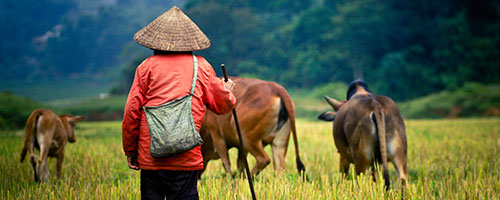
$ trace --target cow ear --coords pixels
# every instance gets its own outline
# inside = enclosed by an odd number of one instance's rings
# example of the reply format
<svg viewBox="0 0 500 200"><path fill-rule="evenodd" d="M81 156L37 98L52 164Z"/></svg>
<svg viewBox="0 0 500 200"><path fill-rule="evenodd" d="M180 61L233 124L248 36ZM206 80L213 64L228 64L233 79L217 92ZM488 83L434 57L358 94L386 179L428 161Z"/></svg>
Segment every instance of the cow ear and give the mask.
<svg viewBox="0 0 500 200"><path fill-rule="evenodd" d="M81 121L84 120L84 117L80 116L80 115L72 117L71 118L69 121L72 123L76 123Z"/></svg>
<svg viewBox="0 0 500 200"><path fill-rule="evenodd" d="M326 121L334 121L336 116L336 113L335 112L327 111L325 112L324 112L318 116L318 119Z"/></svg>

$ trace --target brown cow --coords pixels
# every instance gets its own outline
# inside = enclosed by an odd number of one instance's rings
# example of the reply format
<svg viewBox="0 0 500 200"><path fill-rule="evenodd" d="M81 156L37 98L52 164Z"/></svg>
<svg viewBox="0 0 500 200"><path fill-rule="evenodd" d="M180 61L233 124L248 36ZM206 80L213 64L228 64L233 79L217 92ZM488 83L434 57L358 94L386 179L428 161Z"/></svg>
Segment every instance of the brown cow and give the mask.
<svg viewBox="0 0 500 200"><path fill-rule="evenodd" d="M256 164L251 171L252 176L258 173L270 163L270 159L264 149L267 144L271 144L274 169L279 170L285 169L285 159L290 133L292 131L294 139L297 167L300 172L305 171L303 164L300 159L296 133L294 109L294 105L288 93L283 87L276 83L256 79L244 78L232 78L235 84L233 92L237 100L235 109L236 109L242 133L245 150L245 157L247 151L256 158ZM207 111L200 131L204 142L202 146L202 152L204 159L204 163L205 169L209 160L220 158L227 173L231 175L231 168L228 153L228 149L240 146L232 113L218 116L212 112ZM239 149L238 160L238 169L243 170L243 158L241 149Z"/></svg>
<svg viewBox="0 0 500 200"><path fill-rule="evenodd" d="M402 185L406 185L408 176L407 161L407 145L404 122L395 103L389 98L385 96L377 96L372 94L368 89L366 83L358 80L351 83L348 92L348 101L339 108L340 102L325 96L328 103L333 107L338 109L338 113L326 112L320 115L319 118L328 121L334 120L333 133L334 141L340 155L340 171L347 175L349 170L349 165L353 162L357 175L366 171L370 166L375 167L376 162L382 162L383 170L383 175L385 182L386 189L390 187L389 176L387 166L388 161L392 162L398 174Z"/></svg>
<svg viewBox="0 0 500 200"><path fill-rule="evenodd" d="M67 142L74 143L76 139L74 132L75 123L84 119L80 116L73 117L69 115L64 115L58 116L50 110L46 109L37 109L28 117L25 128L25 139L23 148L21 154L21 161L22 163L28 150L29 152L30 160L34 170L34 179L37 183L41 179L48 182L49 172L47 164L47 157L56 157L57 161L56 166L57 177L61 177L61 169L64 156L64 149ZM37 160L34 148L39 149L41 154Z"/></svg>

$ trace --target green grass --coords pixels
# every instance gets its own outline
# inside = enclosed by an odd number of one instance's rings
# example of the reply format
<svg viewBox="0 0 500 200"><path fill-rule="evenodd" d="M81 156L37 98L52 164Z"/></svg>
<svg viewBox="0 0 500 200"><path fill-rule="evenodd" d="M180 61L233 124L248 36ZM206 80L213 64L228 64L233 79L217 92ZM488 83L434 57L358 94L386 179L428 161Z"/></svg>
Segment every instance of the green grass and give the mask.
<svg viewBox="0 0 500 200"><path fill-rule="evenodd" d="M407 120L408 152L408 161L410 181L406 195L410 199L500 199L500 181L500 118L487 119L435 120ZM19 163L20 151L23 139L23 130L0 132L0 195L0 199L139 199L139 172L128 169L121 145L121 124L117 122L83 122L76 127L77 142L67 145L62 177L59 181L55 177L55 160L50 160L49 169L51 173L49 184L33 183L31 166L27 162ZM309 181L302 181L296 171L294 149L291 141L286 159L286 170L276 174L272 169L272 164L267 167L255 178L255 187L258 199L399 199L399 184L393 184L390 191L385 192L381 181L373 182L369 176L354 177L352 173L347 179L343 179L338 171L338 158L331 133L331 123L303 120L299 118L297 126L301 156L306 168ZM198 185L201 199L251 199L247 181L239 178L232 180L225 175L220 159L209 162L206 171ZM236 152L233 148L230 153L234 171ZM395 170L390 166L391 181L396 182ZM250 167L255 163L254 157L249 156ZM265 149L270 153L270 146Z"/></svg>

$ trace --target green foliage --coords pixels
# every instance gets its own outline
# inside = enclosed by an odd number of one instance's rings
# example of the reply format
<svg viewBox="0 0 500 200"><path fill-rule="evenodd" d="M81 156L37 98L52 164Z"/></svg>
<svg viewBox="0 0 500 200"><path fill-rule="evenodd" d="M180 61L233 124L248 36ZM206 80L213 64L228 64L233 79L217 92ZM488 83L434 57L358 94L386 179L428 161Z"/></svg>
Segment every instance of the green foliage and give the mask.
<svg viewBox="0 0 500 200"><path fill-rule="evenodd" d="M42 0L38 1L22 0L7 0L0 3L0 30L0 37L5 39L0 44L0 65L2 68L1 79L25 78L31 74L33 70L37 70L38 73L42 73L44 68L36 68L31 66L36 65L37 61L33 57L36 53L36 49L33 43L36 39L36 37L44 35L47 31L52 30L55 25L60 22L60 17L66 13L71 8L75 6L74 1L56 0Z"/></svg>
<svg viewBox="0 0 500 200"><path fill-rule="evenodd" d="M491 116L500 116L500 85L484 85L476 83L466 83L463 87L453 90L449 90L430 95L407 102L399 104L400 111L405 118L422 118L461 117L469 117L474 116L478 117Z"/></svg>
<svg viewBox="0 0 500 200"><path fill-rule="evenodd" d="M445 72L442 75L444 83L449 88L456 88L461 86L468 81L474 81L486 83L491 82L497 83L500 82L500 61L496 59L500 56L500 51L497 47L500 43L500 39L496 36L500 28L500 22L494 23L490 26L485 26L473 27L478 25L468 20L466 12L458 12L458 13L452 17L438 21L441 25L442 29L447 33L449 39L440 41L440 47L437 47L434 55L435 59L440 61L437 67ZM474 28L485 28L484 33L476 34Z"/></svg>
<svg viewBox="0 0 500 200"><path fill-rule="evenodd" d="M294 98L309 98L313 99L324 100L323 96L326 95L334 98L340 100L346 99L346 93L348 86L348 85L342 82L336 82L332 83L328 83L323 85L320 85L311 89L291 89L290 92Z"/></svg>
<svg viewBox="0 0 500 200"><path fill-rule="evenodd" d="M91 121L114 120L121 120L123 116L123 112L126 101L126 96L111 96L109 97L97 98L85 100L81 102L74 104L69 105L62 108L67 113L74 115L80 115L85 117L85 120Z"/></svg>
<svg viewBox="0 0 500 200"><path fill-rule="evenodd" d="M24 127L26 121L31 112L38 108L42 107L40 104L30 99L21 97L8 92L0 92L0 130L5 129L11 129L20 128Z"/></svg>
<svg viewBox="0 0 500 200"><path fill-rule="evenodd" d="M402 100L413 99L436 91L436 88L444 88L444 84L440 82L440 77L436 75L435 69L425 67L418 63L413 63L407 60L408 54L421 54L425 51L422 46L415 45L402 52L396 52L385 55L382 59L380 68L374 73L379 81L373 81L373 84L368 83L370 87L374 90L376 94L383 94L397 100Z"/></svg>
<svg viewBox="0 0 500 200"><path fill-rule="evenodd" d="M99 96L100 94L105 93L109 90L110 84L105 81L100 81L98 79L88 78L91 80L82 80L79 78L69 78L62 80L55 80L35 81L35 82L19 80L15 81L11 81L0 84L0 91L10 91L18 95L31 98L36 101L44 103L55 101L63 101L71 103L85 99Z"/></svg>
<svg viewBox="0 0 500 200"><path fill-rule="evenodd" d="M485 0L480 6L468 2L444 1L420 1L404 2L393 0L318 1L308 2L299 10L295 10L292 4L280 4L281 1L266 2L267 6L256 4L252 1L243 2L235 1L214 0L209 3L198 1L188 1L188 12L191 17L201 20L200 27L210 33L214 33L214 27L222 32L209 35L216 47L224 50L209 51L214 54L205 54L207 59L215 61L216 65L224 62L236 67L230 72L234 75L249 74L263 79L277 81L287 87L301 87L310 88L330 82L342 81L347 83L355 79L365 79L374 91L391 96L397 100L407 100L446 89L458 88L468 81L487 83L499 83L499 65L500 51L495 47L499 45L498 34L500 20L499 5L489 0ZM222 23L212 24L223 18L231 21L238 12L246 9L248 16L239 16L242 23L226 24ZM245 37L235 37L231 35L251 22L256 24ZM276 21L270 20L269 16L277 17ZM272 10L279 6L283 11ZM293 17L286 17L293 10ZM212 15L202 13L218 13ZM254 48L257 43L260 48ZM208 20L211 24L203 23ZM206 8L220 8L212 10ZM237 54L232 51L243 52Z"/></svg>
<svg viewBox="0 0 500 200"><path fill-rule="evenodd" d="M9 38L0 44L0 54L4 59L0 60L0 64L6 73L2 73L0 77L5 80L25 80L64 79L70 76L81 76L86 74L99 75L124 63L135 57L120 57L120 53L127 45L133 44L144 52L148 50L139 47L133 40L133 34L154 18L162 13L172 5L182 3L182 0L166 1L127 1L71 0L67 1L57 0L45 0L33 2L24 0L18 1L8 1L0 5L0 19L3 25L0 29L2 38Z"/></svg>
<svg viewBox="0 0 500 200"><path fill-rule="evenodd" d="M139 65L145 60L147 56L143 55L145 56L139 56L129 62L123 70L119 79L115 86L111 89L110 93L113 95L127 95L129 91L134 80L135 73L138 65Z"/></svg>
<svg viewBox="0 0 500 200"><path fill-rule="evenodd" d="M441 1L359 0L348 1L342 0L276 0L272 1L250 0L212 0L134 1L128 0L110 1L88 0L45 0L34 2L8 0L0 5L0 36L7 39L0 44L1 84L14 80L37 82L42 80L89 79L99 83L118 82L111 92L115 94L125 94L130 84L130 77L138 58L151 54L147 49L134 43L133 34L173 5L181 7L211 39L212 48L196 53L208 58L218 73L220 64L225 63L231 76L249 76L277 82L287 87L312 88L332 82L348 83L354 79L364 79L376 93L389 95L398 101L405 101L447 89L456 89L471 81L485 84L500 83L500 36L500 4L492 0L483 0L479 2L445 0Z"/></svg>
<svg viewBox="0 0 500 200"><path fill-rule="evenodd" d="M259 42L250 38L258 38L257 31L260 23L248 8L232 8L228 5L218 4L211 1L207 2L203 1L200 5L186 11L193 20L211 40L211 45L210 50L202 51L196 53L206 57L216 69L217 67L224 63L232 75L236 74L252 72L252 67L245 65L239 65L237 64L251 58L250 53L255 53L259 47Z"/></svg>
<svg viewBox="0 0 500 200"><path fill-rule="evenodd" d="M295 113L296 117L302 118L313 119L317 119L318 115L323 112L328 110L332 110L331 105L327 104L323 97L325 95L340 100L346 99L346 92L348 87L345 83L341 82L334 83L330 83L318 86L311 89L290 89L289 92L295 104Z"/></svg>

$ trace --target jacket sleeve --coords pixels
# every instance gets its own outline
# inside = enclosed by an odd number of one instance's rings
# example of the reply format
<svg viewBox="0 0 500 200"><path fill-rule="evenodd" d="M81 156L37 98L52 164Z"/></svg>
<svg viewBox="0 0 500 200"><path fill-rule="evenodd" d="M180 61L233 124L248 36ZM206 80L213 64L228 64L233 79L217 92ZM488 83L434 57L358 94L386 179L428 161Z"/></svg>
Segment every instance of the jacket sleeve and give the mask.
<svg viewBox="0 0 500 200"><path fill-rule="evenodd" d="M129 93L125 107L123 120L122 127L122 136L123 148L125 155L130 156L137 156L137 151L138 141L142 111L142 107L144 103L145 92L146 90L141 80L140 66L136 70L135 76Z"/></svg>
<svg viewBox="0 0 500 200"><path fill-rule="evenodd" d="M207 91L204 91L204 97L203 99L208 109L219 115L228 113L232 111L235 106L236 102L236 98L230 90L226 89L222 80L215 76L215 72L210 65L209 68L208 84L206 88Z"/></svg>

